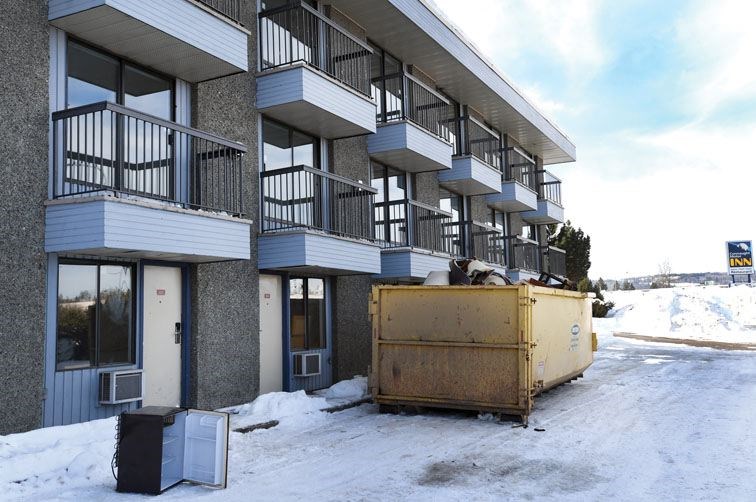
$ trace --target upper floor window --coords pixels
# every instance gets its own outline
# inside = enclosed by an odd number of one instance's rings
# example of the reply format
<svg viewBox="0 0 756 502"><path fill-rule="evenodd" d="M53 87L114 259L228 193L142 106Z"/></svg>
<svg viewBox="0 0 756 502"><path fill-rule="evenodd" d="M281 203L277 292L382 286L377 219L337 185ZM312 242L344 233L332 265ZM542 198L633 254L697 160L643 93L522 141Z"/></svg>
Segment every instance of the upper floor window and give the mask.
<svg viewBox="0 0 756 502"><path fill-rule="evenodd" d="M71 108L103 101L113 102L167 120L173 120L173 80L156 73L116 58L108 54L73 40L68 41L67 52L66 107Z"/></svg>
<svg viewBox="0 0 756 502"><path fill-rule="evenodd" d="M263 170L268 171L302 165L317 168L319 167L318 157L317 138L313 137L277 122L263 119Z"/></svg>

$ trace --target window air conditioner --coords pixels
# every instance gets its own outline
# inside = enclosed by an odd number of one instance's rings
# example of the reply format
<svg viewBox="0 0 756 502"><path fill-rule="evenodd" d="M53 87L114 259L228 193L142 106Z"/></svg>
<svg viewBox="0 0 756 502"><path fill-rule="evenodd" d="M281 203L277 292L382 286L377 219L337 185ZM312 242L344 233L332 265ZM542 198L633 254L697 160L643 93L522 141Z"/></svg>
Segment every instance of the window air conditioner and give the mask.
<svg viewBox="0 0 756 502"><path fill-rule="evenodd" d="M139 369L130 370L108 371L100 373L99 400L100 404L117 404L137 401L143 398L144 381L143 376L143 370Z"/></svg>
<svg viewBox="0 0 756 502"><path fill-rule="evenodd" d="M321 372L321 357L320 353L307 353L303 354L294 354L293 375L302 377L319 375Z"/></svg>

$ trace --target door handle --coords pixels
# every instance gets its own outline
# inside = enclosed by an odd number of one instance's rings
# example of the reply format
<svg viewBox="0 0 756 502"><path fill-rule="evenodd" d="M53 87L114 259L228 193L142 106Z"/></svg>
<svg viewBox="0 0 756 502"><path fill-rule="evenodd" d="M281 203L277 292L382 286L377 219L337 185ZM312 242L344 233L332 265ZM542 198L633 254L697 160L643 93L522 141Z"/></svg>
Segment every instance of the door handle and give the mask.
<svg viewBox="0 0 756 502"><path fill-rule="evenodd" d="M175 324L175 328L174 335L175 339L174 340L175 344L179 344L181 343L181 339L182 331L181 322L176 322Z"/></svg>

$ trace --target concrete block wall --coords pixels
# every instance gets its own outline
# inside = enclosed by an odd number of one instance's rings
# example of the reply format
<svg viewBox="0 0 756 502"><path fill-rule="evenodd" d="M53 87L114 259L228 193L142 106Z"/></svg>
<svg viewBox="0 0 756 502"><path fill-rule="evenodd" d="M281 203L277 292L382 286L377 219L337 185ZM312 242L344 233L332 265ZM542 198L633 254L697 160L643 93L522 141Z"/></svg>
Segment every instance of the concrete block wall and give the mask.
<svg viewBox="0 0 756 502"><path fill-rule="evenodd" d="M3 115L3 130L0 136L0 212L0 331L0 412L0 435L28 430L42 426L44 388L46 257L44 250L44 202L47 198L49 173L48 135L50 118L48 85L49 79L49 35L47 21L47 2L43 0L26 0L17 2L3 2L0 29L2 40L0 47L0 107Z"/></svg>
<svg viewBox="0 0 756 502"><path fill-rule="evenodd" d="M254 110L255 96L254 70L257 64L256 37L257 29L256 0L244 0L242 8L242 23L251 33L248 50L250 72L197 84L193 89L192 126L245 144L248 150L244 160L243 185L244 210L248 218L254 221L250 235L251 260L195 265L191 266L192 310L192 333L190 391L190 405L202 408L216 408L250 401L257 396L259 389L259 273L257 268L258 194L259 161L258 148L258 113Z"/></svg>

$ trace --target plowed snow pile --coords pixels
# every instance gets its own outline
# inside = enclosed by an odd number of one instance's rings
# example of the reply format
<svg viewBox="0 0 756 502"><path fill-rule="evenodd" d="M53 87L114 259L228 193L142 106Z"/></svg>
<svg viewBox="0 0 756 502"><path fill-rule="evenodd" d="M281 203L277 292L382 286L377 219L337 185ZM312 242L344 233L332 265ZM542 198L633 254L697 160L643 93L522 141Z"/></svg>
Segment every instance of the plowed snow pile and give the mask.
<svg viewBox="0 0 756 502"><path fill-rule="evenodd" d="M717 286L682 286L664 289L606 292L607 300L614 302L615 306L606 319L594 319L595 328L607 332L626 333L651 337L659 337L686 340L700 340L744 344L756 344L756 288L740 286L730 288Z"/></svg>

